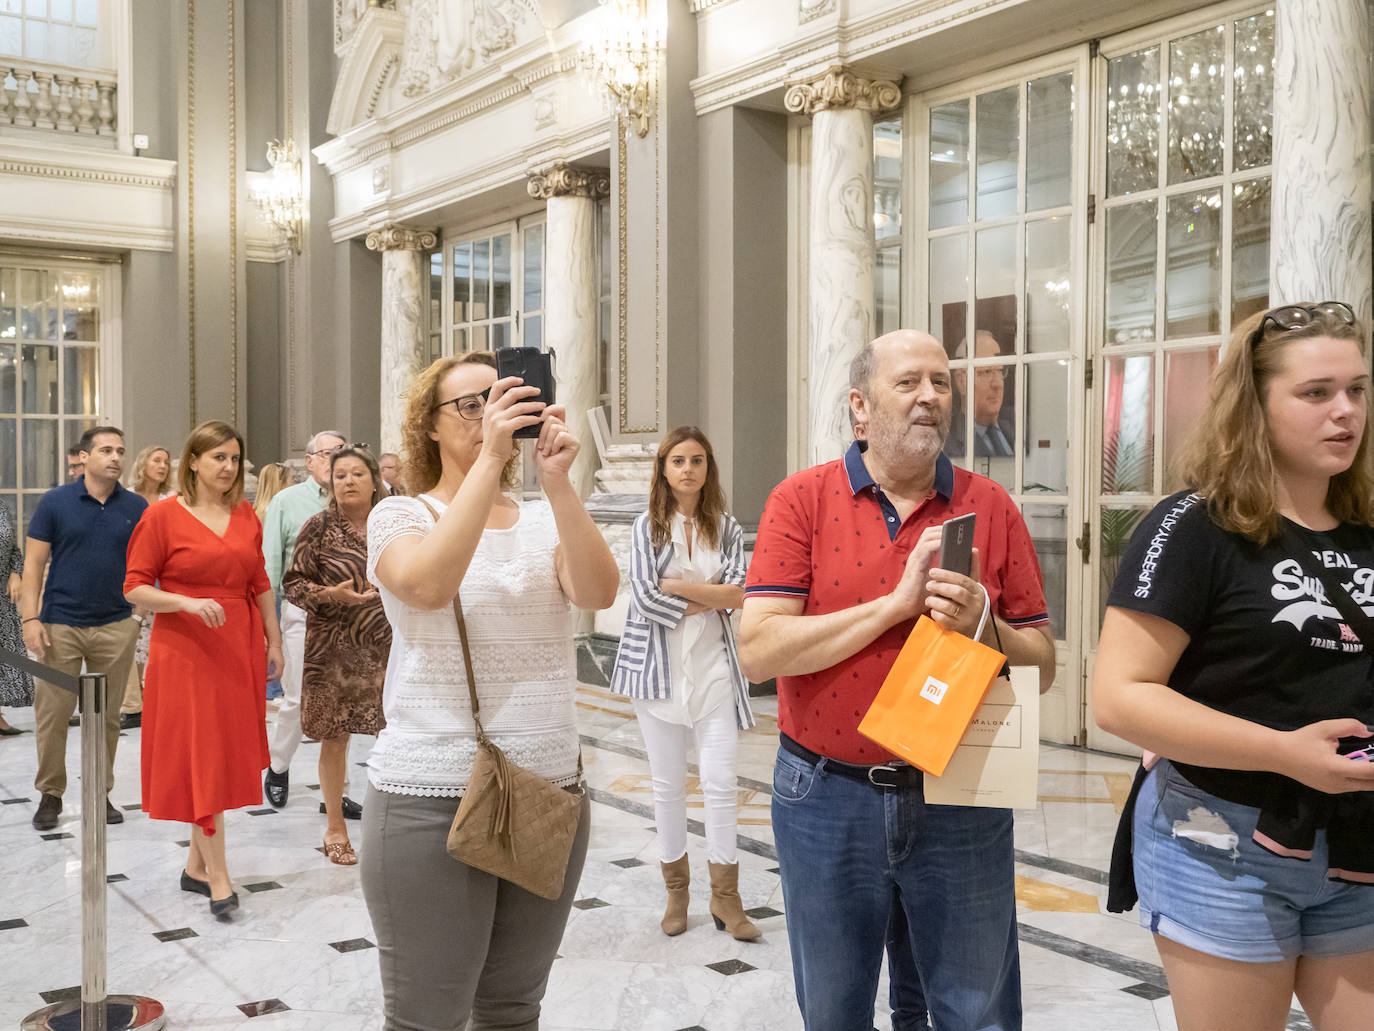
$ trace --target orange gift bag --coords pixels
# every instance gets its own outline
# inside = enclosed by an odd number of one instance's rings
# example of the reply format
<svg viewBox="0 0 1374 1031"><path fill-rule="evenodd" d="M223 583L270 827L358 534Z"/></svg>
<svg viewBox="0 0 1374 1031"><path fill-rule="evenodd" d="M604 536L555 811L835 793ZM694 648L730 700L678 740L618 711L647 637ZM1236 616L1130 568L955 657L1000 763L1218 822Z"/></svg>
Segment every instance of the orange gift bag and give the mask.
<svg viewBox="0 0 1374 1031"><path fill-rule="evenodd" d="M876 743L928 773L941 775L987 692L1006 660L1004 655L956 631L945 630L927 616L920 617L858 729Z"/></svg>

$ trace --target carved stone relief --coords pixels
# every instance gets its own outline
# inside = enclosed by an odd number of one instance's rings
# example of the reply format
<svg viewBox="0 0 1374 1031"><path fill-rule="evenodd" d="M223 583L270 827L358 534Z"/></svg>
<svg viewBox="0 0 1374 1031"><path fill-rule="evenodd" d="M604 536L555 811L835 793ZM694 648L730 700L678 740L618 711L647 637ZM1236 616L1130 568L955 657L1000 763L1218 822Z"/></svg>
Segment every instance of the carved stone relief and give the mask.
<svg viewBox="0 0 1374 1031"><path fill-rule="evenodd" d="M799 0L799 22L804 23L831 13L836 9L836 0Z"/></svg>
<svg viewBox="0 0 1374 1031"><path fill-rule="evenodd" d="M402 92L409 97L418 96L446 82L459 77L519 42L523 31L538 30L540 23L537 0L410 0L397 8L407 16L401 74Z"/></svg>
<svg viewBox="0 0 1374 1031"><path fill-rule="evenodd" d="M854 109L882 112L895 108L902 96L896 81L865 79L842 67L833 67L817 80L788 86L784 96L784 106L790 112L811 115L830 109Z"/></svg>

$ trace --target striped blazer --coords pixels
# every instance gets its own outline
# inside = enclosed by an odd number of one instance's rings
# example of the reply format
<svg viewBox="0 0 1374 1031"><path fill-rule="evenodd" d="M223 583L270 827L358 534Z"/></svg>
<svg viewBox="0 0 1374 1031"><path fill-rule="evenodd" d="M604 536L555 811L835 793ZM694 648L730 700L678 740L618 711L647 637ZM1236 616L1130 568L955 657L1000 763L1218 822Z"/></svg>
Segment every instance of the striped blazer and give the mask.
<svg viewBox="0 0 1374 1031"><path fill-rule="evenodd" d="M668 667L667 631L679 625L688 603L686 599L660 591L659 582L674 553L671 541L655 551L651 543L649 513L639 515L632 527L629 606L610 685L611 692L639 699L666 699L671 697L672 681L678 672ZM748 688L740 669L733 631L726 611L716 610L710 614L721 621L729 665L738 727L749 728L756 724L748 704ZM728 513L721 518L721 551L725 561L720 582L744 586L746 578L742 527Z"/></svg>

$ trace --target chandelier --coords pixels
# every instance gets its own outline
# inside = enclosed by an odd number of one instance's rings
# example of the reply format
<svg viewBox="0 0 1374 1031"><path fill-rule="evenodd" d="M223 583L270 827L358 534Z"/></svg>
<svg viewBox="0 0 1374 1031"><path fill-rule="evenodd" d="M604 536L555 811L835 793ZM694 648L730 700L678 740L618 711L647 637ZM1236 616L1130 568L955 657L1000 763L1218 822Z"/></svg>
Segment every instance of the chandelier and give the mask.
<svg viewBox="0 0 1374 1031"><path fill-rule="evenodd" d="M647 135L657 87L658 63L663 46L662 34L652 22L646 10L646 0L600 0L602 10L596 37L585 44L579 56L580 64L610 112L632 125L636 134L641 138Z"/></svg>
<svg viewBox="0 0 1374 1031"><path fill-rule="evenodd" d="M281 234L297 255L301 253L301 232L304 209L301 163L298 150L293 139L283 143L274 139L267 146L267 158L272 170L263 178L261 187L251 193L251 198L258 206L265 220Z"/></svg>

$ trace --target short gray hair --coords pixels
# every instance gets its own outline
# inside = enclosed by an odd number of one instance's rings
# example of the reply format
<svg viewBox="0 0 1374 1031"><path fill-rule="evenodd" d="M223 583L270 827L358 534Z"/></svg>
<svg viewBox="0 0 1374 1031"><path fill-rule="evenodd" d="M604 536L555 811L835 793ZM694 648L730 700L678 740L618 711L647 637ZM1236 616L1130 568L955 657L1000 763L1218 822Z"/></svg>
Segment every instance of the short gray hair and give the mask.
<svg viewBox="0 0 1374 1031"><path fill-rule="evenodd" d="M867 397L870 383L876 369L877 359L874 342L870 341L864 345L854 357L850 364L850 388L859 391L861 395Z"/></svg>
<svg viewBox="0 0 1374 1031"><path fill-rule="evenodd" d="M331 429L318 431L308 440L305 451L308 453L316 452L319 439L324 436L334 436L342 442L347 442L347 437L342 431Z"/></svg>

